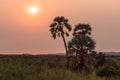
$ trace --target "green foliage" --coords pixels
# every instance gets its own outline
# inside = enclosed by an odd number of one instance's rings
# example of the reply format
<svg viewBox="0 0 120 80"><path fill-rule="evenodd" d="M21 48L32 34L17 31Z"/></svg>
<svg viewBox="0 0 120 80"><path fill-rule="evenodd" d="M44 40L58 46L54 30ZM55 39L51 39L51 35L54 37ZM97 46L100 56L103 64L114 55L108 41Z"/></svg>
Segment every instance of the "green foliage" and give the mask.
<svg viewBox="0 0 120 80"><path fill-rule="evenodd" d="M102 67L96 72L97 77L98 76L105 77L108 77L119 76L120 71L114 67L112 66L106 65Z"/></svg>
<svg viewBox="0 0 120 80"><path fill-rule="evenodd" d="M44 56L40 55L42 56L36 55L38 56L0 56L0 80L105 80L105 78L98 77L94 75L90 74L92 75L85 75L73 72L67 69L66 70L65 63L65 57L63 56L53 56L49 55ZM76 63L76 58L72 57L71 57L72 59L71 64L73 63L74 64L72 61L75 61ZM117 78L114 77L114 78L110 80L119 80L119 78Z"/></svg>
<svg viewBox="0 0 120 80"><path fill-rule="evenodd" d="M106 65L112 66L113 67L117 69L118 71L120 69L120 65L118 63L120 62L113 60L115 59L107 59L106 61Z"/></svg>

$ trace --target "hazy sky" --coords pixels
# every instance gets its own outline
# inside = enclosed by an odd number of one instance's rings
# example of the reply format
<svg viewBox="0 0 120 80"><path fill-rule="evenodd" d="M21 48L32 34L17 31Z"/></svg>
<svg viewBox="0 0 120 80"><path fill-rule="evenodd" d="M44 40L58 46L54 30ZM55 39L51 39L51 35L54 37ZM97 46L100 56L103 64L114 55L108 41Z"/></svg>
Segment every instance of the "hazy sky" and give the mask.
<svg viewBox="0 0 120 80"><path fill-rule="evenodd" d="M69 21L73 28L75 27L73 26L79 23L89 23L91 26L93 30L92 35L93 38L96 42L96 50L99 51L120 51L120 0L0 0L0 53L48 53L65 52L65 51L62 39L58 39L54 40L51 36L49 29L49 25L51 24L53 19L57 16L64 16L69 19ZM33 5L36 6L40 9L39 13L35 15L30 15L32 14L28 13L28 8Z"/></svg>

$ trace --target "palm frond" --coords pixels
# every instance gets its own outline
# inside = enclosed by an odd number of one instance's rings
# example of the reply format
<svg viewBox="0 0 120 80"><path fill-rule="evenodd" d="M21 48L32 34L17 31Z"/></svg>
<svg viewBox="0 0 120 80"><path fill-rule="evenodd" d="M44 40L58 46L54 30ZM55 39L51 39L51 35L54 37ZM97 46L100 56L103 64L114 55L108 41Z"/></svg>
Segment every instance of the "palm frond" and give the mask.
<svg viewBox="0 0 120 80"><path fill-rule="evenodd" d="M66 34L67 38L69 35L67 31Z"/></svg>
<svg viewBox="0 0 120 80"><path fill-rule="evenodd" d="M71 31L72 30L71 25L67 24L69 23L64 23L64 24L68 31Z"/></svg>
<svg viewBox="0 0 120 80"><path fill-rule="evenodd" d="M56 38L56 33L52 34L52 36L55 40Z"/></svg>

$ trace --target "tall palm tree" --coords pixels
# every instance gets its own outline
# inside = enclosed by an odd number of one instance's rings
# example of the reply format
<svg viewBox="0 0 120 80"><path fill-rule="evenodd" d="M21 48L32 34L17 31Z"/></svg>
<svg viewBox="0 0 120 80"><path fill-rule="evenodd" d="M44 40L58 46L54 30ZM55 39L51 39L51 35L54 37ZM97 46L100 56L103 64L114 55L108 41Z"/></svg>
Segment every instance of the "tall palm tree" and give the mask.
<svg viewBox="0 0 120 80"><path fill-rule="evenodd" d="M78 68L82 68L86 62L85 61L85 56L88 57L88 55L93 49L94 51L95 45L95 44L94 40L90 37L92 29L91 29L90 25L86 24L80 24L76 25L73 33L73 37L71 41L69 41L68 46L68 48L74 50L76 53L76 57L80 63L79 62L80 65L76 67Z"/></svg>
<svg viewBox="0 0 120 80"><path fill-rule="evenodd" d="M55 19L54 19L52 24L50 26L51 29L50 30L53 38L56 39L57 35L58 37L62 37L64 44L66 52L66 56L68 56L67 51L67 46L65 38L66 35L68 37L69 36L68 31L69 33L72 29L71 26L68 22L68 18L67 20L66 18L62 16L57 16L59 17L55 17Z"/></svg>

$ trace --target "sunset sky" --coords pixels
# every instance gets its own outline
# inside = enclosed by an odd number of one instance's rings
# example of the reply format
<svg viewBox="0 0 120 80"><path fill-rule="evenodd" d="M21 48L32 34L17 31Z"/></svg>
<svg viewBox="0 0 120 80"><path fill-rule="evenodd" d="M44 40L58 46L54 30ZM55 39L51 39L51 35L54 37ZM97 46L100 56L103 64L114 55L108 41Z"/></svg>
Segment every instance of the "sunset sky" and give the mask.
<svg viewBox="0 0 120 80"><path fill-rule="evenodd" d="M65 52L63 42L61 38L54 40L51 36L49 29L49 25L52 23L53 19L57 16L63 16L69 19L69 22L72 26L73 29L75 25L79 23L86 23L90 24L93 30L92 32L92 36L93 38L96 42L96 50L99 51L120 51L120 0L0 0L0 54L5 53L31 53L35 54L44 53L56 53ZM31 6L35 6L38 10L36 14L33 14L29 12L29 10Z"/></svg>

